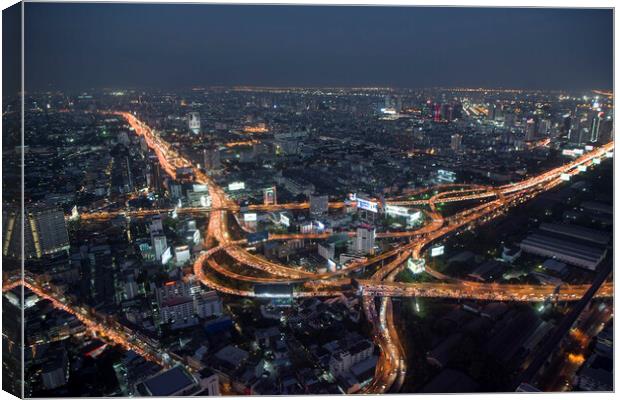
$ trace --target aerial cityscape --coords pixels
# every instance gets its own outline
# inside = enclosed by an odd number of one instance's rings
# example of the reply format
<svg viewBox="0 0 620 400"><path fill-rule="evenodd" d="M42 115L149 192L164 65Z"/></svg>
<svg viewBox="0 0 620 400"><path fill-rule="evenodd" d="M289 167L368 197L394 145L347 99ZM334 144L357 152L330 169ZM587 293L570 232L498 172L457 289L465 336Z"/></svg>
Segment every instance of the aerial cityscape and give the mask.
<svg viewBox="0 0 620 400"><path fill-rule="evenodd" d="M2 196L3 390L20 397L188 396L613 391L613 162L614 154L613 9L510 9L252 6L235 5L28 3L3 10ZM24 69L19 65L21 47L6 41L19 33L24 9Z"/></svg>

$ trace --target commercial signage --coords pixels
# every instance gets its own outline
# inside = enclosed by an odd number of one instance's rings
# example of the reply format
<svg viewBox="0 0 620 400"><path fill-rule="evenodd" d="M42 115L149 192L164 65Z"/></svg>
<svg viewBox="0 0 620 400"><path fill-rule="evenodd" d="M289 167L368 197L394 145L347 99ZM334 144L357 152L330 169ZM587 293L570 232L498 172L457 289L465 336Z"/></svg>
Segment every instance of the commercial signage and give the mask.
<svg viewBox="0 0 620 400"><path fill-rule="evenodd" d="M586 145L585 148L586 151L592 151L594 147L591 145Z"/></svg>
<svg viewBox="0 0 620 400"><path fill-rule="evenodd" d="M562 173L560 176L560 179L563 181L570 181L570 175L566 173Z"/></svg>
<svg viewBox="0 0 620 400"><path fill-rule="evenodd" d="M281 224L287 226L287 227L290 226L290 219L284 214L280 214L280 220Z"/></svg>
<svg viewBox="0 0 620 400"><path fill-rule="evenodd" d="M253 222L257 221L257 214L255 213L245 213L244 215L243 213L244 222Z"/></svg>
<svg viewBox="0 0 620 400"><path fill-rule="evenodd" d="M233 191L245 189L245 183L243 182L233 182L228 185L228 189L229 191Z"/></svg>
<svg viewBox="0 0 620 400"><path fill-rule="evenodd" d="M438 246L431 248L430 256L433 257L439 256L444 254L445 247L442 245Z"/></svg>
<svg viewBox="0 0 620 400"><path fill-rule="evenodd" d="M578 171L581 172L585 172L587 169L586 165L579 165L578 167Z"/></svg>
<svg viewBox="0 0 620 400"><path fill-rule="evenodd" d="M562 151L562 155L567 156L569 156L574 157L575 155L574 150L570 149L565 149L563 150Z"/></svg>
<svg viewBox="0 0 620 400"><path fill-rule="evenodd" d="M376 213L378 212L378 203L359 198L357 198L357 208L369 211Z"/></svg>
<svg viewBox="0 0 620 400"><path fill-rule="evenodd" d="M593 164L598 165L601 163L601 159L599 158L593 158Z"/></svg>
<svg viewBox="0 0 620 400"><path fill-rule="evenodd" d="M409 216L409 211L407 208L399 206L394 206L389 204L385 206L385 212L390 215L395 215L407 217Z"/></svg>

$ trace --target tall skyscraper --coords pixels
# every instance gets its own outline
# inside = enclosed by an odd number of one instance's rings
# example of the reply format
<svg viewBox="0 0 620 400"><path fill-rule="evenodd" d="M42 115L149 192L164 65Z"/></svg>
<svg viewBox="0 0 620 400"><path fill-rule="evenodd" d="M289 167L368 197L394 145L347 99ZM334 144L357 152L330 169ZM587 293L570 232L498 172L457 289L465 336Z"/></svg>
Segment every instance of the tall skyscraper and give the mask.
<svg viewBox="0 0 620 400"><path fill-rule="evenodd" d="M496 106L495 103L491 103L488 105L487 112L487 119L492 121L493 120L495 119Z"/></svg>
<svg viewBox="0 0 620 400"><path fill-rule="evenodd" d="M525 140L527 141L531 141L535 140L536 136L536 122L533 118L529 118L526 123Z"/></svg>
<svg viewBox="0 0 620 400"><path fill-rule="evenodd" d="M453 134L451 137L451 149L455 152L460 152L461 150L462 139L462 135L458 134Z"/></svg>
<svg viewBox="0 0 620 400"><path fill-rule="evenodd" d="M203 149L203 156L204 166L205 170L209 171L218 170L221 168L221 161L219 148L216 145L215 147L211 147Z"/></svg>
<svg viewBox="0 0 620 400"><path fill-rule="evenodd" d="M201 129L201 125L200 116L198 112L190 112L188 115L188 123L189 129L192 133L196 134L200 134Z"/></svg>
<svg viewBox="0 0 620 400"><path fill-rule="evenodd" d="M147 185L152 188L154 192L158 193L162 191L163 183L163 179L161 167L159 161L155 155L151 155L149 158L149 168L147 174Z"/></svg>
<svg viewBox="0 0 620 400"><path fill-rule="evenodd" d="M63 211L59 208L42 205L26 208L23 233L24 255L26 259L41 258L46 255L58 253L69 249L69 239ZM3 211L3 255L13 258L21 258L22 227L22 215L20 209L16 208Z"/></svg>
<svg viewBox="0 0 620 400"><path fill-rule="evenodd" d="M594 112L591 120L590 129L590 136L589 141L595 143L593 142L598 142L599 138L601 123L603 120L605 115L604 112L601 112L597 111L595 112Z"/></svg>
<svg viewBox="0 0 620 400"><path fill-rule="evenodd" d="M376 233L375 229L369 226L364 227L358 227L356 232L356 236L353 243L353 251L365 254L372 253L375 245L375 239Z"/></svg>
<svg viewBox="0 0 620 400"><path fill-rule="evenodd" d="M551 129L551 121L547 119L543 119L539 121L538 128L538 135L541 137L547 137Z"/></svg>

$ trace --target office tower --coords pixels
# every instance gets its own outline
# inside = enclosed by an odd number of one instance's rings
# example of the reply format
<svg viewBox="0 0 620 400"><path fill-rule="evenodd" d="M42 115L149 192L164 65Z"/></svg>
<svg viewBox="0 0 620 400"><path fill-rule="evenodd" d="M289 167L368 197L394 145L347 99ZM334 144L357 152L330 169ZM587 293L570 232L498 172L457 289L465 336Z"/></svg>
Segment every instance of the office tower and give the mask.
<svg viewBox="0 0 620 400"><path fill-rule="evenodd" d="M163 182L162 171L159 161L155 155L150 155L149 160L147 176L147 184L154 192L158 193L162 191L163 186Z"/></svg>
<svg viewBox="0 0 620 400"><path fill-rule="evenodd" d="M526 123L525 140L527 141L531 141L535 140L536 136L536 122L533 118L529 118Z"/></svg>
<svg viewBox="0 0 620 400"><path fill-rule="evenodd" d="M267 205L272 205L277 204L276 192L276 188L277 187L274 186L264 189L263 193L264 199L264 204Z"/></svg>
<svg viewBox="0 0 620 400"><path fill-rule="evenodd" d="M441 119L447 121L451 121L453 118L453 108L451 104L443 104L441 108Z"/></svg>
<svg viewBox="0 0 620 400"><path fill-rule="evenodd" d="M24 255L25 259L41 258L45 256L69 250L69 239L65 221L64 214L60 208L41 205L26 208L26 217L23 222L24 226ZM22 226L20 209L16 208L3 211L3 255L16 259L21 257Z"/></svg>
<svg viewBox="0 0 620 400"><path fill-rule="evenodd" d="M451 137L451 149L455 152L461 152L462 135L458 134L453 134Z"/></svg>
<svg viewBox="0 0 620 400"><path fill-rule="evenodd" d="M539 121L538 128L538 135L541 137L547 137L551 128L551 121L547 119L543 119Z"/></svg>
<svg viewBox="0 0 620 400"><path fill-rule="evenodd" d="M325 214L328 210L328 196L326 195L321 196L317 195L311 195L309 200L310 204L310 214L314 216L320 216Z"/></svg>
<svg viewBox="0 0 620 400"><path fill-rule="evenodd" d="M598 141L599 139L600 127L605 115L604 112L600 112L596 111L598 112L594 112L591 120L590 129L590 136L589 141L594 143Z"/></svg>
<svg viewBox="0 0 620 400"><path fill-rule="evenodd" d="M353 244L353 251L365 254L372 253L375 245L375 229L369 226L357 228L356 235Z"/></svg>
<svg viewBox="0 0 620 400"><path fill-rule="evenodd" d="M152 244L155 254L155 258L157 261L161 261L162 257L162 256L167 249L168 249L166 236L162 234L156 234L152 236Z"/></svg>
<svg viewBox="0 0 620 400"><path fill-rule="evenodd" d="M600 125L598 139L600 143L606 143L613 140L613 120L609 114L601 121Z"/></svg>
<svg viewBox="0 0 620 400"><path fill-rule="evenodd" d="M390 97L389 95L385 97L384 102L384 108L389 109L387 108L392 108L393 104L391 96Z"/></svg>
<svg viewBox="0 0 620 400"><path fill-rule="evenodd" d="M400 96L397 96L395 100L395 106L396 112L398 112L402 111L402 100Z"/></svg>
<svg viewBox="0 0 620 400"><path fill-rule="evenodd" d="M495 118L496 106L494 103L490 103L488 106L487 113L487 119L490 120L494 120Z"/></svg>
<svg viewBox="0 0 620 400"><path fill-rule="evenodd" d="M188 124L190 132L194 134L200 134L201 128L200 116L198 112L192 112L188 114Z"/></svg>
<svg viewBox="0 0 620 400"><path fill-rule="evenodd" d="M441 104L439 103L435 103L433 109L433 121L436 122L440 122L441 120Z"/></svg>
<svg viewBox="0 0 620 400"><path fill-rule="evenodd" d="M203 149L203 155L204 169L208 171L217 170L221 168L221 161L219 148L217 147L211 147Z"/></svg>

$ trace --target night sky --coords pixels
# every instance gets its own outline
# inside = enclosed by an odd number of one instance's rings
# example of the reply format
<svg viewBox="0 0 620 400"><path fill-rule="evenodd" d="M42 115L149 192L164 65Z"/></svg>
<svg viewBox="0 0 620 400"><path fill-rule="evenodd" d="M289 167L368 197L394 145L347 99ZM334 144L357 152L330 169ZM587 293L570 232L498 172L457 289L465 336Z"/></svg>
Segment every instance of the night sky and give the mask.
<svg viewBox="0 0 620 400"><path fill-rule="evenodd" d="M102 4L46 4L26 3L26 90L52 89L79 90L96 87L136 87L168 89L212 85L334 86L379 85L416 88L435 86L476 86L513 88L572 89L611 88L613 76L613 18L611 10L471 8L254 6Z"/></svg>

